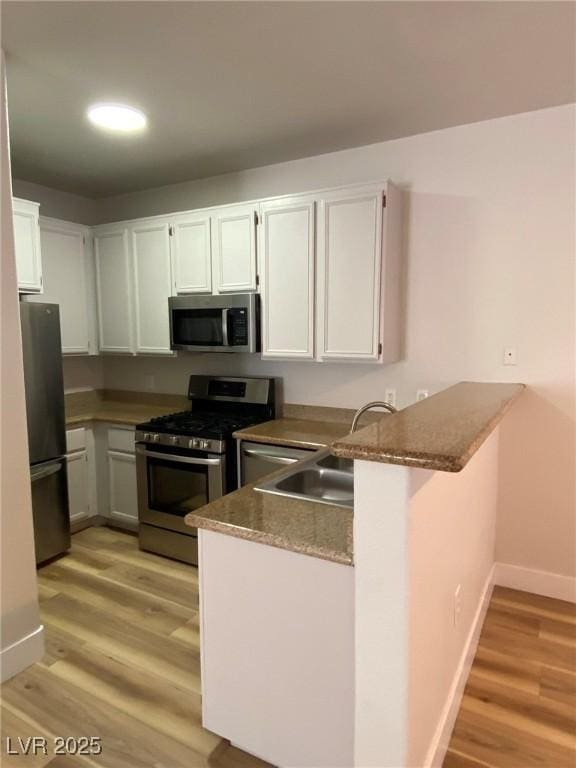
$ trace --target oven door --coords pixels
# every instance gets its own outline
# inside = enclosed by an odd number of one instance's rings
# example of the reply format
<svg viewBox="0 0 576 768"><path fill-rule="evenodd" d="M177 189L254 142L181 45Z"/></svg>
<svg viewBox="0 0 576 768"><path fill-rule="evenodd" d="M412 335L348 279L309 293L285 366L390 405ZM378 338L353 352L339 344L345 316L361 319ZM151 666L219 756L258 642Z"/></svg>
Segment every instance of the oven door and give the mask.
<svg viewBox="0 0 576 768"><path fill-rule="evenodd" d="M136 447L137 461L138 509L140 522L190 535L196 535L196 529L185 524L184 517L191 512L222 496L224 492L225 464L225 455L210 457L176 454L159 450L151 450L139 443Z"/></svg>

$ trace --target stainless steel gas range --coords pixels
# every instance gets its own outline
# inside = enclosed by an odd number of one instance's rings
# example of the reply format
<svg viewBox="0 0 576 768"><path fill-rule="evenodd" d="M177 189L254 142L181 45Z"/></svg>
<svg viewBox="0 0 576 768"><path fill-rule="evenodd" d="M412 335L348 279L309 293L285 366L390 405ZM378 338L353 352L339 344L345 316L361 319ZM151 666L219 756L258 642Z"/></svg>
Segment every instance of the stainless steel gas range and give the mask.
<svg viewBox="0 0 576 768"><path fill-rule="evenodd" d="M271 378L255 378L190 376L188 394L191 404L190 410L153 419L136 427L136 449L140 548L197 565L197 531L183 523L186 514L237 488L237 467L235 445L232 435L235 430L275 418L275 381Z"/></svg>

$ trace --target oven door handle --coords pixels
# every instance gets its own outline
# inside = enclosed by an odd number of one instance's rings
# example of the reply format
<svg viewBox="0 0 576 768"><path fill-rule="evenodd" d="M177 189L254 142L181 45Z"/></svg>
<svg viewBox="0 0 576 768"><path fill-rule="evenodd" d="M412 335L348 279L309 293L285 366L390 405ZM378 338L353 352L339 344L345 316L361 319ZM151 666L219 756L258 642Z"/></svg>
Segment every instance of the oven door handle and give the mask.
<svg viewBox="0 0 576 768"><path fill-rule="evenodd" d="M209 466L217 466L222 464L222 458L207 459L196 457L180 456L168 453L149 451L142 447L136 445L136 453L145 457L157 458L179 463Z"/></svg>

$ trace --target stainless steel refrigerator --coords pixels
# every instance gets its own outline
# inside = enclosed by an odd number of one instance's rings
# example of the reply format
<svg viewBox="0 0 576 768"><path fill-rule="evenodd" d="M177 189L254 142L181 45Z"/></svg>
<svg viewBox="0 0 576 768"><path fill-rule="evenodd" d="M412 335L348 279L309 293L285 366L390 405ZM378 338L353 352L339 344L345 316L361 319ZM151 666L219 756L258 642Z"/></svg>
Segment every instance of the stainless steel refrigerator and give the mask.
<svg viewBox="0 0 576 768"><path fill-rule="evenodd" d="M70 530L67 486L65 416L59 308L56 304L21 301L20 305L29 450L36 558L36 563L41 563L66 551L70 546Z"/></svg>

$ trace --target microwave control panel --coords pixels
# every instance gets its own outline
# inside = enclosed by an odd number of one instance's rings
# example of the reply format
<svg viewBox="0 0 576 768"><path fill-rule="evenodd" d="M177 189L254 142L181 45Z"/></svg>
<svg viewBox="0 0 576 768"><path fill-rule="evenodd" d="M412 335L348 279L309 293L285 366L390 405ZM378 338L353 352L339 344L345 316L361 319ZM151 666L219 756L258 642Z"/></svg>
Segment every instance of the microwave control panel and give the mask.
<svg viewBox="0 0 576 768"><path fill-rule="evenodd" d="M228 332L229 344L233 346L243 346L248 344L248 312L247 308L232 308L228 310Z"/></svg>

